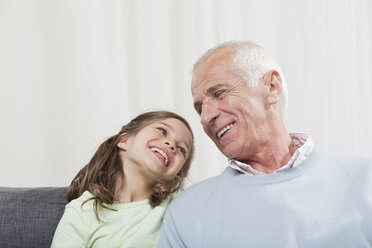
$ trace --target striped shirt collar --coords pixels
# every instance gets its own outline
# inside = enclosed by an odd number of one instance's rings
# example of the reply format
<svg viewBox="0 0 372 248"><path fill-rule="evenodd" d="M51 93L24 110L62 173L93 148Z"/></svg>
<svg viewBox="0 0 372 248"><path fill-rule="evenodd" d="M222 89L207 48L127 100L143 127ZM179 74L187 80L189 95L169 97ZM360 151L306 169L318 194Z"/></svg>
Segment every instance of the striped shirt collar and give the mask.
<svg viewBox="0 0 372 248"><path fill-rule="evenodd" d="M298 148L293 155L287 164L281 167L273 173L276 173L290 169L296 167L310 155L313 149L313 143L309 135L304 133L290 133L290 136L293 142ZM230 167L237 170L243 174L258 175L264 175L266 174L256 170L250 165L240 162L236 160L229 159L228 162Z"/></svg>

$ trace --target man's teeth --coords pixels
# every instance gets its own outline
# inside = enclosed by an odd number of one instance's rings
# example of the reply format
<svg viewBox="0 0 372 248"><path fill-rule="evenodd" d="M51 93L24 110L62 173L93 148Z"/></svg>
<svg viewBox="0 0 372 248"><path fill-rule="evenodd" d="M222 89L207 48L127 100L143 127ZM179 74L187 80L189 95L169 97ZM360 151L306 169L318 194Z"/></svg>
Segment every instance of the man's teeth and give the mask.
<svg viewBox="0 0 372 248"><path fill-rule="evenodd" d="M164 162L166 166L168 163L168 155L167 157L166 153L165 153L160 149L155 147L151 147L153 148L149 148L153 151L155 151L162 155L164 157L165 161Z"/></svg>
<svg viewBox="0 0 372 248"><path fill-rule="evenodd" d="M230 124L225 127L220 131L217 133L217 137L219 138L223 136L224 133L232 127L233 127L233 123Z"/></svg>

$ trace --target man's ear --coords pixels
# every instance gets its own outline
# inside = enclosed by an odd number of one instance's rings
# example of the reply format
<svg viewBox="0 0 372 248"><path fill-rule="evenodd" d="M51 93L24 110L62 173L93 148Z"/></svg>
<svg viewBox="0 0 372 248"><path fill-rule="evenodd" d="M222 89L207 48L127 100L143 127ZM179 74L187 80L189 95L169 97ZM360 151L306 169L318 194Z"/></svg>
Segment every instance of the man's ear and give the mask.
<svg viewBox="0 0 372 248"><path fill-rule="evenodd" d="M271 70L264 75L263 80L264 78L264 83L267 89L267 103L271 104L275 104L276 103L281 99L282 89L282 80L279 74L276 70Z"/></svg>
<svg viewBox="0 0 372 248"><path fill-rule="evenodd" d="M119 147L119 149L123 151L127 151L128 145L128 141L129 143L128 138L130 137L125 137L126 134L125 133L120 135L120 140L117 144L117 147Z"/></svg>

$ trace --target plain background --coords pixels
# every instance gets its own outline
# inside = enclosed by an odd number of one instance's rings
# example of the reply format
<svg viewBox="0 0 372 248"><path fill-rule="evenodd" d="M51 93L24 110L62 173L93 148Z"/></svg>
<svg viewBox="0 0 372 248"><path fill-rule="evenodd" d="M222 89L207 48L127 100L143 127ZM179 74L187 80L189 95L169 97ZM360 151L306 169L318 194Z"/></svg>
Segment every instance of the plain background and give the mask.
<svg viewBox="0 0 372 248"><path fill-rule="evenodd" d="M308 132L317 146L349 152L372 154L372 85L371 81L372 57L372 2L368 0L149 0L116 1L80 0L0 0L0 186L67 186L82 166L86 164L100 144L108 137L118 132L122 125L143 111L161 109L175 111L187 118L193 127L196 138L196 157L193 162L188 185L216 175L226 167L226 160L203 132L197 114L193 111L190 89L191 70L194 62L205 50L225 41L235 39L251 40L266 48L277 60L282 67L287 79L289 90L288 129L292 132Z"/></svg>

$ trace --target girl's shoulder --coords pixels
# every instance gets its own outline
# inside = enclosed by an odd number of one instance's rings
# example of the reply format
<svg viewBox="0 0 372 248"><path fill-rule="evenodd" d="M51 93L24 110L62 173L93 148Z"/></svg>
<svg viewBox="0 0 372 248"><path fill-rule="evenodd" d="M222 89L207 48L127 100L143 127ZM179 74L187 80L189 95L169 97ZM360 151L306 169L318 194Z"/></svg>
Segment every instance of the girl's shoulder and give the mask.
<svg viewBox="0 0 372 248"><path fill-rule="evenodd" d="M79 211L81 211L82 208L86 206L89 207L93 206L93 200L88 200L90 199L93 197L94 197L89 191L85 191L81 196L69 202L66 206L66 208L73 208Z"/></svg>

